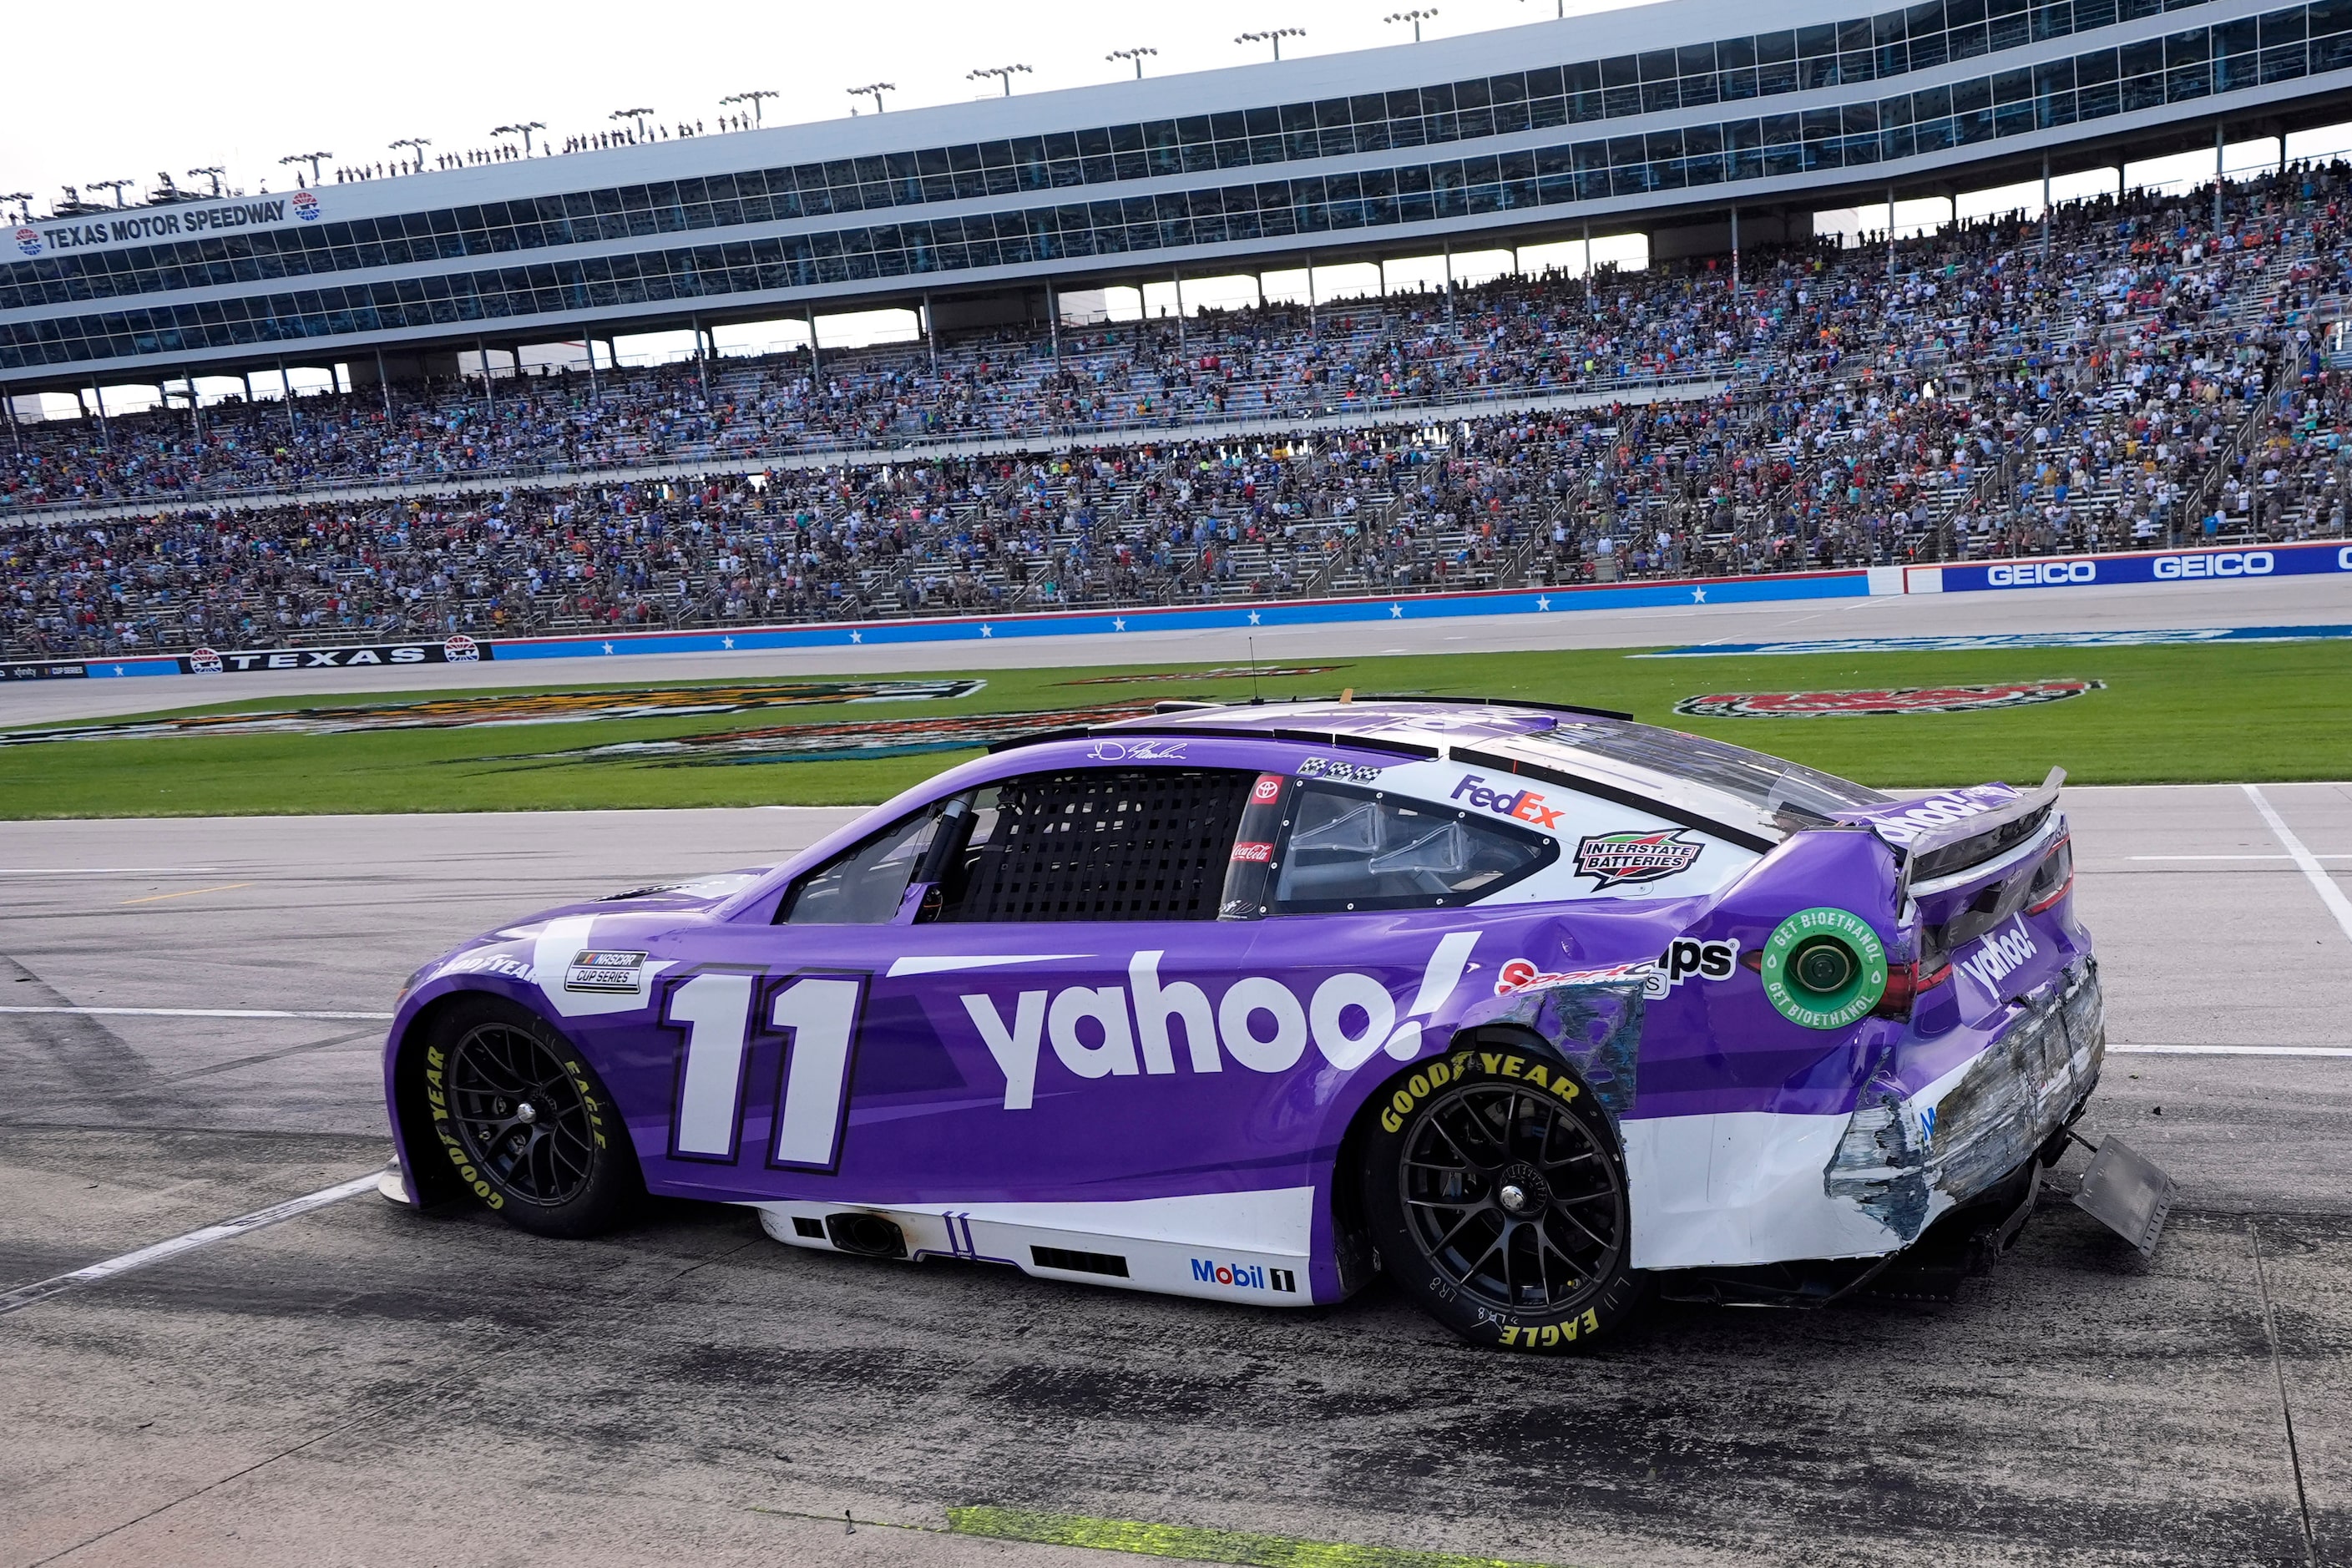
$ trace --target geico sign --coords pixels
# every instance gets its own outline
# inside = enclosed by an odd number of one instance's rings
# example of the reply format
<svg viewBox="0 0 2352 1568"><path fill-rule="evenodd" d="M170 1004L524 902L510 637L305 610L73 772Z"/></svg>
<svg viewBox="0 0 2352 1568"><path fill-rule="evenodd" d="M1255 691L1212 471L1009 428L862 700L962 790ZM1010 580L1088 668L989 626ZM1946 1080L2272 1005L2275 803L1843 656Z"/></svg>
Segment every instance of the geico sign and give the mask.
<svg viewBox="0 0 2352 1568"><path fill-rule="evenodd" d="M2096 563L2089 561L2050 561L1993 565L1988 568L1988 585L1991 587L2023 587L2091 583L2096 578Z"/></svg>
<svg viewBox="0 0 2352 1568"><path fill-rule="evenodd" d="M2160 580L2271 574L2274 568L2274 557L2270 551L2224 552L2158 558L2154 563L2154 575Z"/></svg>

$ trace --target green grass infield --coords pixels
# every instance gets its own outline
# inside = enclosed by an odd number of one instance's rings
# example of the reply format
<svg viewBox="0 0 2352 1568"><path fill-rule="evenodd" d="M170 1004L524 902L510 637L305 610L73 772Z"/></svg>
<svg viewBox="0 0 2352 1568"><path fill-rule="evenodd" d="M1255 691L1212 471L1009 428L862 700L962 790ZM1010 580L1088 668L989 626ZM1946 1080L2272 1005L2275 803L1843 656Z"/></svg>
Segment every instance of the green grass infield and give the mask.
<svg viewBox="0 0 2352 1568"><path fill-rule="evenodd" d="M2352 641L1647 659L1621 649L1336 658L1315 675L1269 675L1257 683L1266 699L1380 694L1536 699L1629 710L1641 720L1712 735L1887 788L2038 778L2057 764L2078 784L2352 778ZM977 692L951 699L761 708L742 711L346 732L175 735L0 745L0 818L303 814L865 804L878 801L975 753L977 748L846 759L752 762L757 738L715 746L706 738L747 731L786 731L805 724L920 728L922 721L1187 699L1247 700L1252 679L1182 666L990 671ZM1988 710L1766 719L1685 717L1674 710L1685 698L1717 694L1951 687L2030 680L2101 683L2068 699ZM472 699L480 691L350 694L325 690L312 698L235 700L172 714L248 712ZM730 682L633 681L512 687L515 692L624 693L686 686L785 684L782 677Z"/></svg>

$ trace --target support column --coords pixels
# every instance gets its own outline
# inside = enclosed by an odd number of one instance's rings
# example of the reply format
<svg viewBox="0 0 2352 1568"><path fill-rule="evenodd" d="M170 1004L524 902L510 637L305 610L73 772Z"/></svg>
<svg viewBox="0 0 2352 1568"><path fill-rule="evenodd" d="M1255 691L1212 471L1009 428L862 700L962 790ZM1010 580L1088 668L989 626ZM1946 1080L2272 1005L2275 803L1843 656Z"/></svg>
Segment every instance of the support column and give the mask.
<svg viewBox="0 0 2352 1568"><path fill-rule="evenodd" d="M1052 279L1048 279L1045 282L1046 300L1048 311L1049 338L1053 358L1058 363L1061 357L1061 352L1058 331L1059 320L1058 292Z"/></svg>
<svg viewBox="0 0 2352 1568"><path fill-rule="evenodd" d="M21 433L14 402L15 394L4 384L0 384L0 405L5 405L13 447L17 457L21 458L23 454Z"/></svg>
<svg viewBox="0 0 2352 1568"><path fill-rule="evenodd" d="M1590 221L1582 224L1582 243L1586 272L1584 278L1589 300L1593 291L1593 275L1594 269Z"/></svg>
<svg viewBox="0 0 2352 1568"><path fill-rule="evenodd" d="M1175 312L1180 349L1183 347L1185 341L1184 310L1181 290L1181 271L1171 271L1173 279L1175 300Z"/></svg>
<svg viewBox="0 0 2352 1568"><path fill-rule="evenodd" d="M380 346L374 353L375 362L379 375L379 391L384 412L388 420L393 417L394 412L389 391L388 370Z"/></svg>
<svg viewBox="0 0 2352 1568"><path fill-rule="evenodd" d="M813 306L804 307L804 317L809 335L812 374L812 395L815 395L821 374L821 365Z"/></svg>
<svg viewBox="0 0 2352 1568"><path fill-rule="evenodd" d="M286 363L282 358L277 362L281 382L281 392L291 439L299 442L299 432L294 406L294 395L291 389L290 378Z"/></svg>
<svg viewBox="0 0 2352 1568"><path fill-rule="evenodd" d="M2047 258L2050 252L2052 218L2052 179L2049 155L2045 150L2042 158L2042 203L2041 247L2043 257Z"/></svg>
<svg viewBox="0 0 2352 1568"><path fill-rule="evenodd" d="M103 403L102 387L93 379L91 390L100 427L102 448L110 453L110 433Z"/></svg>
<svg viewBox="0 0 2352 1568"><path fill-rule="evenodd" d="M2217 120L2215 136L2215 183L2213 225L2218 238L2223 222L2223 192L2222 187L2225 145L2224 125Z"/></svg>
<svg viewBox="0 0 2352 1568"><path fill-rule="evenodd" d="M926 291L921 297L921 304L924 330L931 369L936 373L938 364L937 342L931 299Z"/></svg>
<svg viewBox="0 0 2352 1568"><path fill-rule="evenodd" d="M707 371L707 359L704 331L698 316L690 316L690 326L695 339L695 353L698 387L704 403L708 405L710 400Z"/></svg>
<svg viewBox="0 0 2352 1568"><path fill-rule="evenodd" d="M1731 252L1731 286L1735 302L1741 291L1741 265L1738 208L1735 205L1729 212ZM1590 272L1589 237L1587 265Z"/></svg>
<svg viewBox="0 0 2352 1568"><path fill-rule="evenodd" d="M1449 321L1454 318L1454 286L1453 269L1451 264L1450 240L1442 242L1444 268L1445 300L1446 315Z"/></svg>
<svg viewBox="0 0 2352 1568"><path fill-rule="evenodd" d="M1310 252L1304 257L1309 320L1310 340L1318 335L1317 300L1313 275L1314 265Z"/></svg>
<svg viewBox="0 0 2352 1568"><path fill-rule="evenodd" d="M484 383L486 411L490 420L495 421L495 402L491 369L486 340L478 337L478 354L480 363Z"/></svg>
<svg viewBox="0 0 2352 1568"><path fill-rule="evenodd" d="M1890 283L1895 279L1896 268L1895 232L1896 224L1895 187L1889 184L1886 201L1888 224L1887 259L1887 277Z"/></svg>

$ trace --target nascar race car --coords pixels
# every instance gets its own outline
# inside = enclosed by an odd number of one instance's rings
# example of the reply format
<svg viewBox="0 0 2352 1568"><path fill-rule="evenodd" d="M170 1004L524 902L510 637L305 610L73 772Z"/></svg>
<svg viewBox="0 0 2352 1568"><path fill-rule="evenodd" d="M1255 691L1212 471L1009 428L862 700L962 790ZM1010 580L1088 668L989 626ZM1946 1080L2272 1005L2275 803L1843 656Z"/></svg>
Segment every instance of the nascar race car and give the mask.
<svg viewBox="0 0 2352 1568"><path fill-rule="evenodd" d="M1654 1286L1683 1299L1807 1303L1829 1300L1966 1237L1972 1258L2014 1232L2097 1079L2104 1049L2096 961L2071 910L2072 859L2055 774L2032 791L1990 784L1906 801L1740 748L1578 708L1386 700L1205 707L1013 742L908 792L782 865L566 906L490 932L416 972L402 993L383 1064L403 1198L420 1205L471 1195L527 1231L573 1237L612 1224L642 1192L750 1205L781 1243L872 1258L992 1261L1050 1279L1283 1307L1340 1300L1379 1271L1470 1340L1542 1352L1577 1345L1619 1323Z"/></svg>

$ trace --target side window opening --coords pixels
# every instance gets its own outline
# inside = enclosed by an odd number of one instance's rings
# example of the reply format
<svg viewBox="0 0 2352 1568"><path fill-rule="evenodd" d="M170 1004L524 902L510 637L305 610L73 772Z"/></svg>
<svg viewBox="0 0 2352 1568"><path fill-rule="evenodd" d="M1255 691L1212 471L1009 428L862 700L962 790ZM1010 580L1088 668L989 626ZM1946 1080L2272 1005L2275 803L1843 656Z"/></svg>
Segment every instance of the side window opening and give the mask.
<svg viewBox="0 0 2352 1568"><path fill-rule="evenodd" d="M1189 768L1076 768L1018 775L972 796L968 836L944 858L936 919L944 922L1216 919L1235 833L1256 774L1244 771Z"/></svg>
<svg viewBox="0 0 2352 1568"><path fill-rule="evenodd" d="M1329 912L1457 907L1496 893L1558 859L1559 844L1547 835L1461 809L1322 781L1299 785L1288 803L1287 831L1275 870L1271 912Z"/></svg>
<svg viewBox="0 0 2352 1568"><path fill-rule="evenodd" d="M809 925L886 924L896 917L909 886L925 862L943 816L940 807L934 805L887 827L799 880L779 906L775 923Z"/></svg>

